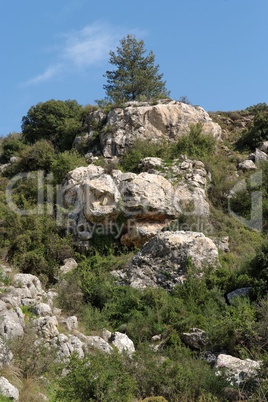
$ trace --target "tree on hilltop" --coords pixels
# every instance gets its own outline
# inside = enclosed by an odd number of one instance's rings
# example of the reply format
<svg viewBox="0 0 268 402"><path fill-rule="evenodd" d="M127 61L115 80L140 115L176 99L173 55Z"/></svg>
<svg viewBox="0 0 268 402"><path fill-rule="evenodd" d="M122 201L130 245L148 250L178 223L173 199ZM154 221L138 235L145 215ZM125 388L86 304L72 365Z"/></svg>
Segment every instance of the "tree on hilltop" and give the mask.
<svg viewBox="0 0 268 402"><path fill-rule="evenodd" d="M107 84L103 86L109 99L114 103L137 100L148 100L154 98L165 98L170 95L165 86L166 82L162 80L163 74L159 74L159 65L155 65L155 57L152 51L145 55L146 51L143 40L137 40L133 35L129 35L120 41L121 46L117 48L117 53L110 51L110 58L109 63L117 67L114 71L106 71L105 77L107 77Z"/></svg>

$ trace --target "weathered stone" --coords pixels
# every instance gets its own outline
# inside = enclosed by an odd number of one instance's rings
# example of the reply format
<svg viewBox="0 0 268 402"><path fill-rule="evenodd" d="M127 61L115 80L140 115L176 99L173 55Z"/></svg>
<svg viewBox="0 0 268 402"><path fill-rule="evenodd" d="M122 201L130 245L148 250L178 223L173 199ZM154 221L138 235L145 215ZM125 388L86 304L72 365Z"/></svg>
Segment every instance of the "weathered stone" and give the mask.
<svg viewBox="0 0 268 402"><path fill-rule="evenodd" d="M258 149L256 149L255 152L255 161L254 159L255 164L257 164L263 161L266 161L268 158L268 157L267 153L264 152Z"/></svg>
<svg viewBox="0 0 268 402"><path fill-rule="evenodd" d="M60 272L63 274L67 273L75 269L78 265L76 261L72 258L69 258L64 260L64 265L60 267Z"/></svg>
<svg viewBox="0 0 268 402"><path fill-rule="evenodd" d="M45 317L48 316L52 316L52 312L51 308L48 304L39 302L35 304L31 309L33 312L35 314L39 316Z"/></svg>
<svg viewBox="0 0 268 402"><path fill-rule="evenodd" d="M182 339L186 345L193 349L200 350L204 348L208 342L208 338L206 332L200 329L196 328L192 328L190 332L188 333L183 333L182 335Z"/></svg>
<svg viewBox="0 0 268 402"><path fill-rule="evenodd" d="M220 138L221 134L221 127L216 123L214 123L205 110L198 106L196 107L180 102L168 100L163 100L156 104L133 102L127 103L125 108L116 108L109 112L105 119L102 120L108 129L104 130L100 135L100 139L102 147L102 152L105 157L110 157L124 154L129 147L133 144L135 140L144 139L155 141L161 140L174 141L178 139L181 135L189 133L191 125L199 123L203 124L203 132L216 138ZM89 116L89 120L97 120L99 111L94 111Z"/></svg>
<svg viewBox="0 0 268 402"><path fill-rule="evenodd" d="M94 232L100 234L110 234L117 238L121 238L122 244L140 246L174 219L184 214L200 217L209 216L209 206L206 196L207 173L201 162L183 159L174 161L173 167L166 167L160 174L144 172L139 174L129 173L123 173L119 170L113 170L109 176L102 170L96 169L91 166L78 169L70 172L63 188L65 205L69 209L74 208L70 214L69 227L79 240L86 241L92 238ZM120 223L116 220L120 215Z"/></svg>
<svg viewBox="0 0 268 402"><path fill-rule="evenodd" d="M19 273L21 274L16 274L14 277L13 283L14 287L19 288L24 288L29 289L29 290L31 294L32 298L36 298L36 296L42 296L44 293L40 280L35 276L30 274L25 274Z"/></svg>
<svg viewBox="0 0 268 402"><path fill-rule="evenodd" d="M94 349L98 349L106 353L111 353L113 350L109 343L99 336L87 336L86 339L87 346Z"/></svg>
<svg viewBox="0 0 268 402"><path fill-rule="evenodd" d="M259 147L259 150L266 153L267 155L268 151L268 141L264 141Z"/></svg>
<svg viewBox="0 0 268 402"><path fill-rule="evenodd" d="M24 331L24 317L22 312L20 308L18 307L13 308L9 309L4 309L2 304L2 309L0 313L0 335L5 339L9 340L20 337L23 335Z"/></svg>
<svg viewBox="0 0 268 402"><path fill-rule="evenodd" d="M203 268L210 265L215 267L219 264L217 247L212 240L207 237L202 233L194 232L185 232L181 231L173 232L166 231L158 234L146 243L143 247L133 258L130 264L124 270L111 272L117 278L119 282L125 283L133 287L140 288L161 286L168 289L172 289L175 285L183 282L187 275L187 264L191 259L191 262L201 273Z"/></svg>
<svg viewBox="0 0 268 402"><path fill-rule="evenodd" d="M33 321L37 329L37 333L41 335L46 339L49 339L55 337L59 334L58 327L57 329L58 323L57 318L54 316L48 316L46 317L41 317Z"/></svg>
<svg viewBox="0 0 268 402"><path fill-rule="evenodd" d="M257 377L261 366L260 362L249 359L242 360L233 356L224 354L220 354L217 358L216 367L217 371L217 375L223 375L231 385L239 387L244 383Z"/></svg>
<svg viewBox="0 0 268 402"><path fill-rule="evenodd" d="M135 349L133 341L125 334L118 332L113 332L110 337L109 340L110 343L118 349L119 353L123 353L124 352L129 355L131 356L135 351Z"/></svg>
<svg viewBox="0 0 268 402"><path fill-rule="evenodd" d="M0 377L0 394L14 401L19 401L19 393L18 389L14 386L4 377Z"/></svg>
<svg viewBox="0 0 268 402"><path fill-rule="evenodd" d="M238 164L238 169L245 171L254 170L258 169L257 168L255 164L252 160L246 160Z"/></svg>
<svg viewBox="0 0 268 402"><path fill-rule="evenodd" d="M13 359L13 355L11 351L9 349L5 342L4 342L2 338L0 338L0 367L1 367L6 364L11 363Z"/></svg>
<svg viewBox="0 0 268 402"><path fill-rule="evenodd" d="M239 297L243 297L248 296L250 292L252 289L252 287L243 287L245 288L240 288L228 293L226 296L228 302L231 303L233 299L234 298Z"/></svg>

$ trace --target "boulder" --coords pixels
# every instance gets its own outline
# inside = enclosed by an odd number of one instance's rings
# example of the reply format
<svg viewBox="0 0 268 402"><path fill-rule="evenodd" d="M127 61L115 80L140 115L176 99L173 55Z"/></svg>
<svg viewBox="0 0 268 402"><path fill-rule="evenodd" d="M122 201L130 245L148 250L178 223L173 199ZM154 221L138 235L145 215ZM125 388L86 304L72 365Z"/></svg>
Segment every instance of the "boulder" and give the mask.
<svg viewBox="0 0 268 402"><path fill-rule="evenodd" d="M112 332L110 336L108 341L114 346L116 347L120 354L121 353L125 352L127 355L131 356L135 351L134 343L133 342L126 334L119 332Z"/></svg>
<svg viewBox="0 0 268 402"><path fill-rule="evenodd" d="M13 286L16 288L22 288L27 290L28 289L32 298L36 298L38 296L43 296L44 292L40 281L36 276L30 274L26 274L20 273L14 276L13 282Z"/></svg>
<svg viewBox="0 0 268 402"><path fill-rule="evenodd" d="M193 349L200 350L204 348L208 342L208 338L206 332L200 329L196 328L192 328L190 332L188 333L183 333L182 335L182 339L186 345Z"/></svg>
<svg viewBox="0 0 268 402"><path fill-rule="evenodd" d="M171 289L178 284L183 282L187 275L187 265L189 261L202 273L202 269L208 266L218 266L219 262L217 248L214 242L202 233L178 231L174 232L167 231L158 234L148 241L138 253L133 258L130 264L124 270L112 271L112 274L117 278L119 283L124 283L136 288L140 288L161 286L167 289Z"/></svg>
<svg viewBox="0 0 268 402"><path fill-rule="evenodd" d="M258 149L261 151L266 153L267 155L268 151L268 141L264 141L259 147Z"/></svg>
<svg viewBox="0 0 268 402"><path fill-rule="evenodd" d="M18 389L9 382L6 378L1 376L0 379L0 394L14 401L19 401L19 393Z"/></svg>
<svg viewBox="0 0 268 402"><path fill-rule="evenodd" d="M54 316L45 316L34 320L33 322L36 328L38 334L48 340L55 337L59 335L57 318Z"/></svg>
<svg viewBox="0 0 268 402"><path fill-rule="evenodd" d="M252 160L246 160L238 164L238 169L245 171L256 170L257 168L255 164Z"/></svg>
<svg viewBox="0 0 268 402"><path fill-rule="evenodd" d="M11 363L13 359L13 355L11 351L9 349L5 342L4 342L2 338L0 338L0 367L5 366L3 365Z"/></svg>
<svg viewBox="0 0 268 402"><path fill-rule="evenodd" d="M224 376L229 383L233 386L241 387L241 385L252 379L257 378L259 371L261 367L261 363L250 359L246 359L242 360L233 356L224 354L220 354L217 358L216 365L216 374Z"/></svg>
<svg viewBox="0 0 268 402"><path fill-rule="evenodd" d="M171 167L162 165L162 172L155 173L143 172L139 174L131 173L124 173L119 170L114 170L108 175L102 168L90 166L76 169L69 173L63 187L64 206L70 210L68 226L70 231L82 242L90 241L94 233L100 235L110 235L116 238L121 238L122 243L128 245L141 246L154 235L168 225L173 220L183 215L191 215L197 217L206 217L209 213L209 206L206 196L207 173L202 162L190 160L184 157L175 161Z"/></svg>
<svg viewBox="0 0 268 402"><path fill-rule="evenodd" d="M0 334L3 338L7 340L11 340L22 336L24 332L24 315L19 307L11 308L9 304L5 304L2 300L1 302L0 310Z"/></svg>
<svg viewBox="0 0 268 402"><path fill-rule="evenodd" d="M60 273L64 274L69 272L75 269L78 265L76 261L72 258L68 258L64 260L64 265L60 267Z"/></svg>
<svg viewBox="0 0 268 402"><path fill-rule="evenodd" d="M202 108L198 106L192 106L184 103L171 100L160 100L156 103L144 102L129 102L123 107L114 108L106 115L100 114L100 110L91 112L88 118L89 129L94 131L94 126L98 121L105 129L100 132L100 139L102 152L105 157L119 156L125 153L135 140L146 139L156 141L160 140L175 141L182 135L189 133L191 125L202 123L203 127L203 132L216 138L221 138L221 127L216 123L214 123L206 111Z"/></svg>
<svg viewBox="0 0 268 402"><path fill-rule="evenodd" d="M252 287L243 287L245 288L240 288L230 292L226 295L227 300L231 305L232 300L237 297L243 297L248 296L250 292L252 289Z"/></svg>

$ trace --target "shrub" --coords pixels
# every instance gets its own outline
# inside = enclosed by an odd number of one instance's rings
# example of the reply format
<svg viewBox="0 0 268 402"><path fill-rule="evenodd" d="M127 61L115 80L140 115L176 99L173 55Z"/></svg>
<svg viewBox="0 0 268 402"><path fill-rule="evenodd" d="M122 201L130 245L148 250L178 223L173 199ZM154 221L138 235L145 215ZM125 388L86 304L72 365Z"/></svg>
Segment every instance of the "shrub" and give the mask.
<svg viewBox="0 0 268 402"><path fill-rule="evenodd" d="M81 360L74 355L67 366L67 372L66 376L61 378L59 382L60 389L57 391L56 401L65 402L72 401L83 402L89 402L93 401L104 402L132 402L134 398L134 393L137 386L127 371L126 366L124 362L123 357L116 353L109 355L99 352L94 355L90 355Z"/></svg>
<svg viewBox="0 0 268 402"><path fill-rule="evenodd" d="M82 107L74 100L59 101L54 100L50 100L43 103L41 102L30 108L26 116L23 116L22 121L22 132L25 142L29 144L33 144L41 139L45 139L50 141L56 149L58 151L71 150L75 136L82 132L82 118L84 111Z"/></svg>
<svg viewBox="0 0 268 402"><path fill-rule="evenodd" d="M191 125L189 134L182 135L178 140L176 146L176 151L177 155L184 154L191 158L202 158L211 155L214 151L216 146L216 142L215 138L210 135L205 135L202 131L203 127L201 123L197 123L196 125Z"/></svg>

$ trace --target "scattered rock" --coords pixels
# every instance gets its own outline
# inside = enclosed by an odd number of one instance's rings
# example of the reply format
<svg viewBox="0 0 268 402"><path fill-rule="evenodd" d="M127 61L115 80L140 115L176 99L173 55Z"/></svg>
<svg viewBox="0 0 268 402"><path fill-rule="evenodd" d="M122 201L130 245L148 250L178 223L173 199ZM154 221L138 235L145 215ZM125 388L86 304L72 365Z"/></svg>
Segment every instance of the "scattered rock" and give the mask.
<svg viewBox="0 0 268 402"><path fill-rule="evenodd" d="M224 354L220 354L217 358L216 367L217 371L217 375L223 375L231 385L239 387L248 381L253 379L257 377L261 366L260 362L249 359L242 360L233 356Z"/></svg>
<svg viewBox="0 0 268 402"><path fill-rule="evenodd" d="M192 328L190 332L188 333L183 333L182 335L182 339L186 345L193 349L200 350L204 348L208 342L208 338L206 332L200 329L196 328Z"/></svg>
<svg viewBox="0 0 268 402"><path fill-rule="evenodd" d="M257 168L255 164L252 160L246 160L238 164L238 169L245 171L254 170L258 169Z"/></svg>
<svg viewBox="0 0 268 402"><path fill-rule="evenodd" d="M14 401L19 401L19 393L18 389L14 386L4 377L0 377L0 394L1 394L6 397L9 398Z"/></svg>
<svg viewBox="0 0 268 402"><path fill-rule="evenodd" d="M173 232L166 231L158 234L148 241L138 253L133 258L130 264L124 270L112 271L112 274L118 279L119 283L124 283L136 288L140 288L161 286L167 289L171 289L178 284L185 280L187 273L187 264L190 259L192 263L201 273L203 267L211 265L216 267L219 264L217 247L212 240L207 237L202 233L194 232L185 232L181 231Z"/></svg>
<svg viewBox="0 0 268 402"><path fill-rule="evenodd" d="M250 292L252 289L252 287L243 287L245 288L240 288L228 293L226 296L228 303L229 301L230 305L233 299L234 298L239 297L243 297L248 296Z"/></svg>
<svg viewBox="0 0 268 402"><path fill-rule="evenodd" d="M118 332L113 332L110 337L109 339L109 343L110 343L118 349L119 353L123 353L124 352L130 356L135 352L135 349L133 341L125 334Z"/></svg>
<svg viewBox="0 0 268 402"><path fill-rule="evenodd" d="M60 272L63 274L65 274L75 269L78 265L76 261L72 258L69 258L64 260L64 265L60 267Z"/></svg>

